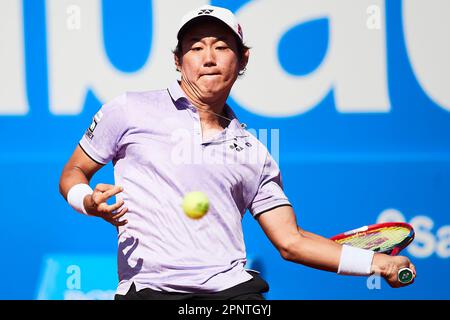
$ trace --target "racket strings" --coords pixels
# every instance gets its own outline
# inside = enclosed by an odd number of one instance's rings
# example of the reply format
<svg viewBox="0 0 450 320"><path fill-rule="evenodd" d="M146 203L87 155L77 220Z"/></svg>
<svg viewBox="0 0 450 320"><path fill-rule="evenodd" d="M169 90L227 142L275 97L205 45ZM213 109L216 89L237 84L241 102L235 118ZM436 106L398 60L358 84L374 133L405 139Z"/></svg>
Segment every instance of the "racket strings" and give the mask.
<svg viewBox="0 0 450 320"><path fill-rule="evenodd" d="M397 227L387 227L379 229L369 231L365 232L360 232L337 241L341 244L345 244L365 249L372 250L379 252L383 252L391 250L395 246L403 241L410 234L410 230L407 228L401 227L395 226Z"/></svg>

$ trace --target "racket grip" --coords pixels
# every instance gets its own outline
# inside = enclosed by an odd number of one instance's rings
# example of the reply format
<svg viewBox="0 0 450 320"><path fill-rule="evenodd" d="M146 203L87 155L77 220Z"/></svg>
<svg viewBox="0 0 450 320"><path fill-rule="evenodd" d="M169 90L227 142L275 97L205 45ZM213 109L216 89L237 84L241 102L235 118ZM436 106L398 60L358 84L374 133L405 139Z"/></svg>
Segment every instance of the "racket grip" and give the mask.
<svg viewBox="0 0 450 320"><path fill-rule="evenodd" d="M414 274L412 270L409 268L401 268L398 272L398 281L403 284L407 284L411 282L414 278Z"/></svg>

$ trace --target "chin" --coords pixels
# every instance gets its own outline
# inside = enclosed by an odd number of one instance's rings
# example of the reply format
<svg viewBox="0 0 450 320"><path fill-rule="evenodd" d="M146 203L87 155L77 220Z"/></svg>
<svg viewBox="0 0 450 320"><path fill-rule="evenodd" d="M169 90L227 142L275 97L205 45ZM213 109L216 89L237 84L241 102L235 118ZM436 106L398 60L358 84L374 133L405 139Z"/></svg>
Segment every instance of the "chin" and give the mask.
<svg viewBox="0 0 450 320"><path fill-rule="evenodd" d="M213 96L218 93L223 92L224 89L226 89L222 86L214 85L203 85L202 87L201 85L201 90L205 95L209 95Z"/></svg>
<svg viewBox="0 0 450 320"><path fill-rule="evenodd" d="M229 88L229 86L227 84L214 82L210 81L212 82L207 82L202 84L200 87L203 93L208 94L215 95L213 94L221 93L228 90Z"/></svg>

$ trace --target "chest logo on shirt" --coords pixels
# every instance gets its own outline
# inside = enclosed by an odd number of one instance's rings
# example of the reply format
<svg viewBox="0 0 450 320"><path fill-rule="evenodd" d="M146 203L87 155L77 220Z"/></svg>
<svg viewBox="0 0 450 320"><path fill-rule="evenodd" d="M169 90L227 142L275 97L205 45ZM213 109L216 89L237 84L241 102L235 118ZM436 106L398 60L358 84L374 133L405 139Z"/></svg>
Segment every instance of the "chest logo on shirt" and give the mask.
<svg viewBox="0 0 450 320"><path fill-rule="evenodd" d="M229 145L230 149L233 149L239 152L243 150L244 148L236 143L237 141L237 139L234 139L235 141ZM252 146L251 143L247 142L245 144L247 147L251 147Z"/></svg>
<svg viewBox="0 0 450 320"><path fill-rule="evenodd" d="M243 150L243 147L242 147L235 143L233 143L229 145L230 149L233 149L239 152Z"/></svg>

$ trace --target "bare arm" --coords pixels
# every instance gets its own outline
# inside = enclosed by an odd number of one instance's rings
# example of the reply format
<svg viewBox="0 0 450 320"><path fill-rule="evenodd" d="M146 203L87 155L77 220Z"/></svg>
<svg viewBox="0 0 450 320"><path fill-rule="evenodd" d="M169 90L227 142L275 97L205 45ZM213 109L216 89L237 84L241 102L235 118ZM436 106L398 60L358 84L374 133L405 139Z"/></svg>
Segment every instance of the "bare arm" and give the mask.
<svg viewBox="0 0 450 320"><path fill-rule="evenodd" d="M318 269L337 272L339 264L341 251L341 246L333 241L303 230L297 226L296 217L291 206L281 206L257 216L258 221L265 233L284 259L312 267Z"/></svg>
<svg viewBox="0 0 450 320"><path fill-rule="evenodd" d="M77 146L74 152L68 161L64 168L60 178L59 189L62 196L67 200L67 194L72 187L77 184L88 184L95 173L104 166L94 161L82 150L80 146ZM114 212L123 205L123 200L109 206L106 202L109 198L119 193L123 190L121 187L107 184L98 184L91 195L87 195L83 200L84 206L89 215L100 217L112 224L117 226L126 224L127 220L121 221L117 220L127 212L128 208L122 208L118 213Z"/></svg>
<svg viewBox="0 0 450 320"><path fill-rule="evenodd" d="M282 206L266 212L256 218L267 236L278 250L284 259L318 269L334 272L338 272L342 246L331 240L307 231L302 230L297 224L295 214L291 206ZM408 258L401 256L393 257L383 254L375 253L372 263L371 269L372 273L377 273L384 277L392 287L399 287L405 285L398 282L397 275L397 271L403 267L407 267L412 268L415 274L415 269Z"/></svg>
<svg viewBox="0 0 450 320"><path fill-rule="evenodd" d="M95 173L104 166L94 161L86 155L84 151L78 145L70 158L66 164L61 175L60 180L59 189L62 196L67 200L67 194L71 187L77 184L82 183L89 184L92 177Z"/></svg>

